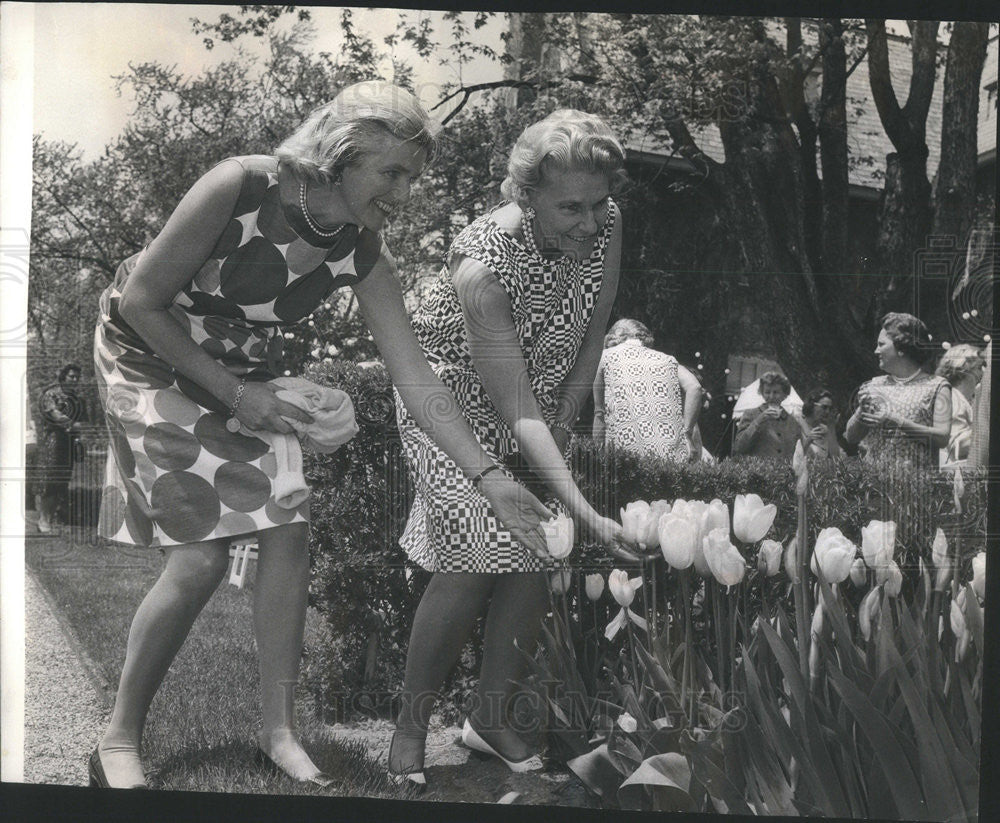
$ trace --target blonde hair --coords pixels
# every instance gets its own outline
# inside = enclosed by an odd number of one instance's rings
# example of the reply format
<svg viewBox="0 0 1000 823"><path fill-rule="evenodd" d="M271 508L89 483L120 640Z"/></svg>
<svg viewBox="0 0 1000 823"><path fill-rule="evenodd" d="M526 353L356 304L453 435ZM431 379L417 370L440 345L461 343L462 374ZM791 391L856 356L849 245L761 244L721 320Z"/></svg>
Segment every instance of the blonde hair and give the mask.
<svg viewBox="0 0 1000 823"><path fill-rule="evenodd" d="M332 100L316 108L296 130L275 151L276 156L299 176L324 185L337 179L342 169L370 149L374 140L387 133L424 149L430 158L434 153L436 144L434 123L415 97L404 89L382 81L365 81L346 87Z"/></svg>
<svg viewBox="0 0 1000 823"><path fill-rule="evenodd" d="M652 346L654 338L648 327L639 321L628 318L623 318L614 323L605 337L604 347L609 348L620 344L629 339L637 339L645 346Z"/></svg>
<svg viewBox="0 0 1000 823"><path fill-rule="evenodd" d="M942 356L936 370L937 375L943 377L953 384L968 374L974 373L980 366L985 365L985 358L983 352L976 346L969 344L959 344L950 347Z"/></svg>
<svg viewBox="0 0 1000 823"><path fill-rule="evenodd" d="M608 174L613 194L619 191L627 179L624 169L625 154L621 143L603 120L595 115L572 109L560 109L526 128L516 141L509 158L507 176L501 185L501 193L524 208L529 191L538 187L543 179L543 164L547 163L561 171L581 169Z"/></svg>

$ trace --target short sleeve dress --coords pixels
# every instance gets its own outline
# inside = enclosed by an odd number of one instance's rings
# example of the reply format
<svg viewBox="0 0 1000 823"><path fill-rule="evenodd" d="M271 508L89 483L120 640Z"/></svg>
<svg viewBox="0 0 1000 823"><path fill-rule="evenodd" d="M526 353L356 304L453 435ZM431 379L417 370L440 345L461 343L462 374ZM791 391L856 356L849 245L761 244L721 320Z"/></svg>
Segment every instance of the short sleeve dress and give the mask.
<svg viewBox="0 0 1000 823"><path fill-rule="evenodd" d="M274 484L277 466L273 448L261 439L227 431L228 409L211 394L160 358L117 311L124 286L144 251L122 262L111 285L102 293L95 342L96 376L111 439L98 532L111 540L139 546L169 546L242 535L288 523L309 521L309 499L294 509L284 509L275 503ZM281 375L282 325L302 320L338 287L358 282L370 272L383 250L380 235L349 225L325 246L317 236L306 239L288 222L280 201L277 158L266 156L233 157L243 168L242 188L230 220L211 255L194 279L178 293L168 311L194 341L232 374L264 382Z"/></svg>
<svg viewBox="0 0 1000 823"><path fill-rule="evenodd" d="M510 299L514 325L527 366L530 385L545 421L554 422L557 409L555 391L574 365L598 301L604 274L605 255L617 209L610 203L609 216L588 259L545 258L531 241L523 245L494 222L491 212L479 217L460 232L450 247L448 261L463 255L486 265ZM419 428L396 393L397 423L416 489L415 498L400 544L411 560L429 571L447 573L500 573L541 571L548 566L504 530L486 500L456 464ZM413 318L414 331L432 368L454 395L482 448L501 466L515 464L520 453L512 431L487 394L470 356L461 305L446 263Z"/></svg>
<svg viewBox="0 0 1000 823"><path fill-rule="evenodd" d="M605 436L607 443L629 451L652 454L675 461L686 462L688 454L683 415L682 391L678 377L678 362L674 357L646 347L638 339L631 339L603 351L601 365L604 374Z"/></svg>

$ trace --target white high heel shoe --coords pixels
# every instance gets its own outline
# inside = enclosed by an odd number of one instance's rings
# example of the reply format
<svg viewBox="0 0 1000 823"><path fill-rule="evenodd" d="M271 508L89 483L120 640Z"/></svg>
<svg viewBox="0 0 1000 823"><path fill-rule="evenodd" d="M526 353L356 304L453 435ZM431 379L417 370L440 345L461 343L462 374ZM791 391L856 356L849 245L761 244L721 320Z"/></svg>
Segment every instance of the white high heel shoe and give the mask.
<svg viewBox="0 0 1000 823"><path fill-rule="evenodd" d="M543 768L542 758L536 754L519 761L511 761L501 755L475 731L467 717L462 730L462 741L464 745L476 752L498 758L506 764L510 770L516 773L520 773L539 770Z"/></svg>

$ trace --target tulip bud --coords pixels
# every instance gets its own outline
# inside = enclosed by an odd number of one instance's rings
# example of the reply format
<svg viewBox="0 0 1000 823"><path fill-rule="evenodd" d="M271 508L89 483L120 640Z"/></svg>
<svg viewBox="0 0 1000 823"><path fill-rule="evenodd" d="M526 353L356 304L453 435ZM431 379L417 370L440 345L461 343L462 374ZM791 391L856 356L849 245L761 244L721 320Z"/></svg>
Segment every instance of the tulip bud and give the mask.
<svg viewBox="0 0 1000 823"><path fill-rule="evenodd" d="M765 505L759 495L753 494L742 495L738 494L735 499L733 513L733 532L738 539L746 543L756 543L766 535L774 521L778 509L774 503Z"/></svg>
<svg viewBox="0 0 1000 823"><path fill-rule="evenodd" d="M801 440L797 440L796 443L792 461L793 472L797 478L806 470L807 465L804 451Z"/></svg>
<svg viewBox="0 0 1000 823"><path fill-rule="evenodd" d="M935 590L942 591L947 587L952 572L948 542L945 533L941 528L937 528L932 546L932 559L936 569L935 582Z"/></svg>
<svg viewBox="0 0 1000 823"><path fill-rule="evenodd" d="M872 627L879 617L881 609L881 592L879 587L873 587L860 604L858 614L858 618L859 626L863 636L866 641L870 639Z"/></svg>
<svg viewBox="0 0 1000 823"><path fill-rule="evenodd" d="M951 601L950 616L950 624L952 632L956 638L960 638L966 630L966 623L964 609L966 595L966 591L963 587L959 592L958 596Z"/></svg>
<svg viewBox="0 0 1000 823"><path fill-rule="evenodd" d="M986 565L986 552L980 552L972 559L972 569L973 573L972 588L976 595L981 601L985 601Z"/></svg>
<svg viewBox="0 0 1000 823"><path fill-rule="evenodd" d="M617 723L622 730L628 733L634 733L637 729L637 721L632 715L627 712L623 712L618 718Z"/></svg>
<svg viewBox="0 0 1000 823"><path fill-rule="evenodd" d="M784 559L784 565L786 573L793 583L798 583L799 577L798 571L797 544L797 536L793 536L785 550Z"/></svg>
<svg viewBox="0 0 1000 823"><path fill-rule="evenodd" d="M865 563L863 557L857 557L854 561L851 567L850 576L852 582L855 586L860 587L864 585L867 579L867 575Z"/></svg>
<svg viewBox="0 0 1000 823"><path fill-rule="evenodd" d="M562 569L551 572L549 580L551 589L556 595L564 595L568 590L572 581L572 573L567 569Z"/></svg>
<svg viewBox="0 0 1000 823"><path fill-rule="evenodd" d="M546 541L546 546L549 556L555 559L564 559L571 554L574 543L574 527L573 520L565 514L560 514L543 524Z"/></svg>
<svg viewBox="0 0 1000 823"><path fill-rule="evenodd" d="M629 580L626 571L616 569L611 572L608 579L608 588L617 603L624 608L627 608L632 602L635 596L635 591L643 583L640 577Z"/></svg>
<svg viewBox="0 0 1000 823"><path fill-rule="evenodd" d="M761 544L758 556L758 571L768 577L774 577L780 570L783 550L781 544L776 540L765 539Z"/></svg>
<svg viewBox="0 0 1000 823"><path fill-rule="evenodd" d="M601 598L605 584L604 578L601 574L596 573L586 575L585 582L585 591L588 598L592 601L596 602Z"/></svg>
<svg viewBox="0 0 1000 823"><path fill-rule="evenodd" d="M884 587L887 594L891 597L897 597L901 591L902 581L902 573L898 565L894 560L890 560L886 570L886 576L884 582Z"/></svg>

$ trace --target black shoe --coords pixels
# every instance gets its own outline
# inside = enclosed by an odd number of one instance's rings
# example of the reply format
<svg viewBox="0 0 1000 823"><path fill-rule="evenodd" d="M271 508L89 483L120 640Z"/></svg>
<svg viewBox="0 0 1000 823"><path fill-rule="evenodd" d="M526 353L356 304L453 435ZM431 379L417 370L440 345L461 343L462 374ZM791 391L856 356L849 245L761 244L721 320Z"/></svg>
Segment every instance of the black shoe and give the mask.
<svg viewBox="0 0 1000 823"><path fill-rule="evenodd" d="M288 777L298 782L307 782L322 788L332 785L335 781L333 777L319 770L314 774L306 778L297 778L293 776L275 762L263 749L258 746L255 756L255 761L258 766L266 768L274 772Z"/></svg>
<svg viewBox="0 0 1000 823"><path fill-rule="evenodd" d="M111 788L104 771L100 756L99 751L96 747L90 756L88 763L89 783L89 787L106 788ZM149 789L146 783L141 784L136 784L127 788L134 789Z"/></svg>

